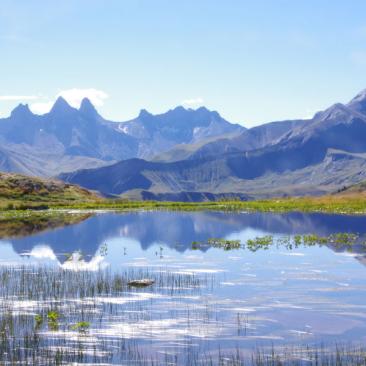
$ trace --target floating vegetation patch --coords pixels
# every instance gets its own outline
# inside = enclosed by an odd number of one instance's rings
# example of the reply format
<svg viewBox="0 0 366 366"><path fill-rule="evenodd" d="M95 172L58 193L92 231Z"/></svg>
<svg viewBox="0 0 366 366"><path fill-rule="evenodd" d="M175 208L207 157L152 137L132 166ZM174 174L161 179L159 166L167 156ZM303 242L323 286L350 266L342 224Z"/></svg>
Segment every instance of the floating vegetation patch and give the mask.
<svg viewBox="0 0 366 366"><path fill-rule="evenodd" d="M90 325L90 322L85 321L81 321L71 326L70 329L79 331L80 332L85 332L89 329Z"/></svg>
<svg viewBox="0 0 366 366"><path fill-rule="evenodd" d="M255 251L259 249L267 249L271 246L273 245L273 236L269 235L262 237L257 237L253 239L248 239L248 240L246 244L246 248L251 251Z"/></svg>
<svg viewBox="0 0 366 366"><path fill-rule="evenodd" d="M301 247L306 247L328 245L337 248L343 248L347 250L351 250L353 245L360 245L366 248L366 241L360 241L359 235L355 233L337 233L327 236L321 236L314 234L307 234L290 236L290 235L273 238L272 234L261 237L257 237L249 239L244 243L239 240L232 240L221 238L211 238L204 242L192 242L192 249L194 250L206 248L208 247L219 248L226 250L245 249L254 252L258 250L266 250L273 246L290 250Z"/></svg>
<svg viewBox="0 0 366 366"><path fill-rule="evenodd" d="M224 239L210 238L212 239L208 239L207 243L209 246L222 248L225 250L239 249L241 248L241 244L240 240L232 240Z"/></svg>
<svg viewBox="0 0 366 366"><path fill-rule="evenodd" d="M47 316L48 325L50 330L57 331L59 328L59 318L60 314L57 311L51 310L52 311L48 311Z"/></svg>

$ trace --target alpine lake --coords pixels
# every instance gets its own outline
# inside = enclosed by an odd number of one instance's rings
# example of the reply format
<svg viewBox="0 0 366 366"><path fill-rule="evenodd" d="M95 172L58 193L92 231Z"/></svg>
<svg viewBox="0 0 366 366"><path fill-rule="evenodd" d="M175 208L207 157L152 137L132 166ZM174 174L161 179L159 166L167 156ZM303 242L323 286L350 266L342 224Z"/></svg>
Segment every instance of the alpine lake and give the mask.
<svg viewBox="0 0 366 366"><path fill-rule="evenodd" d="M366 365L366 216L337 215L314 213L281 213L141 211L137 212L75 212L66 213L75 220L53 223L8 222L0 226L0 365L11 365L274 365Z"/></svg>

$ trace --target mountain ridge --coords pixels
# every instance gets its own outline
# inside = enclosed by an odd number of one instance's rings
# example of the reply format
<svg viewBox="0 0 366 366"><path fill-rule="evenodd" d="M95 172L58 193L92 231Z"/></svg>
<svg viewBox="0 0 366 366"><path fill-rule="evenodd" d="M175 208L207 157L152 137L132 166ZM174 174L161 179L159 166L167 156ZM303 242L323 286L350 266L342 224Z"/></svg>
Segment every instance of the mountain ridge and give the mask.
<svg viewBox="0 0 366 366"><path fill-rule="evenodd" d="M343 185L354 184L365 178L366 138L366 114L363 114L363 101L360 97L346 105L336 104L322 112L317 113L312 120L287 121L291 128L280 131L272 141L258 148L248 149L244 146L233 151L223 151L215 147L211 153L194 155L184 160L170 162L138 160L126 160L104 168L79 171L70 176L66 174L61 176L62 179L85 186L90 189L96 189L104 193L126 196L140 194L157 197L169 194L173 198L183 192L199 193L208 192L215 194L234 193L258 198L294 194L300 195L329 193ZM234 140L239 137L234 137L228 141L227 146Z"/></svg>
<svg viewBox="0 0 366 366"><path fill-rule="evenodd" d="M2 150L2 156L0 160L0 170L37 175L47 177L84 168L105 166L124 159L146 156L162 152L179 143L189 143L193 141L195 129L201 127L201 136L210 136L233 131L240 131L245 128L227 122L216 112L212 112L206 109L187 110L182 107L178 107L165 113L155 116L146 111L141 111L135 122L116 122L105 120L97 111L89 99L84 98L79 108L71 107L64 98L59 97L49 112L42 115L33 114L27 104L20 104L13 110L9 117L0 119L0 139ZM132 126L145 136L140 137L123 128Z"/></svg>

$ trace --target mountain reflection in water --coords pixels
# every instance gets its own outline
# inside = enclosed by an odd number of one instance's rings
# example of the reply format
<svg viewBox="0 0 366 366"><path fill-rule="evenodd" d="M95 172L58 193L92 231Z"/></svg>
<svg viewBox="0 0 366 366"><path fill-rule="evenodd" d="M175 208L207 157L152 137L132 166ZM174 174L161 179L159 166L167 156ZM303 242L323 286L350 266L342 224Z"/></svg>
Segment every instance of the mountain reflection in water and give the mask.
<svg viewBox="0 0 366 366"><path fill-rule="evenodd" d="M366 233L365 216L353 216L322 214L285 213L281 214L261 213L185 212L169 212L159 211L157 212L109 213L92 215L88 214L80 215L69 215L67 219L62 220L54 218L44 219L33 225L28 221L24 223L20 221L9 224L10 228L7 233L5 225L1 226L0 237L13 237L1 241L10 243L15 252L19 254L29 253L36 247L40 245L48 247L62 263L65 259L65 253L82 252L86 260L90 260L97 252L100 246L116 238L132 239L140 244L141 250L146 250L156 243L164 247L169 247L181 253L191 249L192 241L204 242L211 238L227 238L246 230L252 230L257 233L276 235L311 234L326 236L338 232L358 233L362 238ZM363 247L355 247L354 252L363 254ZM358 259L364 262L364 258L360 255Z"/></svg>

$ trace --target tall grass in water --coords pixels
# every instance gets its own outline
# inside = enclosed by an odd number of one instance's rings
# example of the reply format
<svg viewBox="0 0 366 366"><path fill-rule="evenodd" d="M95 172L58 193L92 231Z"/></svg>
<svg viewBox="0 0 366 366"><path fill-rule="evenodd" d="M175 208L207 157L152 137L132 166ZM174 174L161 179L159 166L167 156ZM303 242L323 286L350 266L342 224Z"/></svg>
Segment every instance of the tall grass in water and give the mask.
<svg viewBox="0 0 366 366"><path fill-rule="evenodd" d="M118 295L126 291L134 291L134 289L127 284L132 280L148 278L154 280L154 284L151 288L147 288L145 291L163 290L167 293L176 293L188 288L193 289L199 289L202 283L206 284L210 282L209 276L199 278L193 274L184 274L159 271L152 271L148 269L129 269L123 272L117 273L113 273L107 270L95 271L76 271L60 269L56 269L48 267L4 267L0 269L0 300L3 301L8 299L29 300L34 300L38 301L49 300L75 299L92 298L96 296L111 296Z"/></svg>
<svg viewBox="0 0 366 366"><path fill-rule="evenodd" d="M93 335L93 331L99 330L109 324L124 320L128 323L143 321L149 315L139 302L146 294L148 300L156 295L164 295L168 298L180 296L184 294L199 294L201 286L212 286L208 275L199 278L192 274L186 274L136 269L130 269L120 273L113 273L107 270L94 272L90 271L69 271L58 268L44 267L1 267L0 272L0 364L8 365L18 364L57 365L75 362L113 363L120 364L120 360L135 360L139 362L145 359L138 350L136 341L126 340L122 337L98 337ZM154 280L154 285L146 288L134 288L129 286L130 280L148 278Z"/></svg>
<svg viewBox="0 0 366 366"><path fill-rule="evenodd" d="M147 334L140 333L140 337L130 337L128 333L114 334L103 334L103 330L111 324L126 324L134 326L149 320L160 320L159 315L154 317L152 313L165 308L153 306L154 295L166 297L169 309L174 308L174 301L181 296L200 295L202 289L213 287L214 277L203 275L182 274L159 271L132 269L119 273L104 271L93 272L83 271L70 271L45 267L22 267L16 268L2 267L0 271L0 365L65 365L73 363L133 365L188 365L277 366L284 365L295 366L366 365L366 353L362 347L345 346L325 347L306 346L302 347L259 349L252 352L238 348L230 351L214 352L204 341L198 345L197 341L185 342L184 347L170 348L166 351L161 345L156 348ZM134 289L128 286L129 280L150 278L156 281L152 287ZM202 312L197 308L191 320L197 316L202 328L211 323L210 308ZM245 336L247 319L238 319L238 327ZM138 298L143 295L148 295L144 303L130 301L133 297ZM179 309L173 310L179 316ZM193 303L191 309L196 309Z"/></svg>

